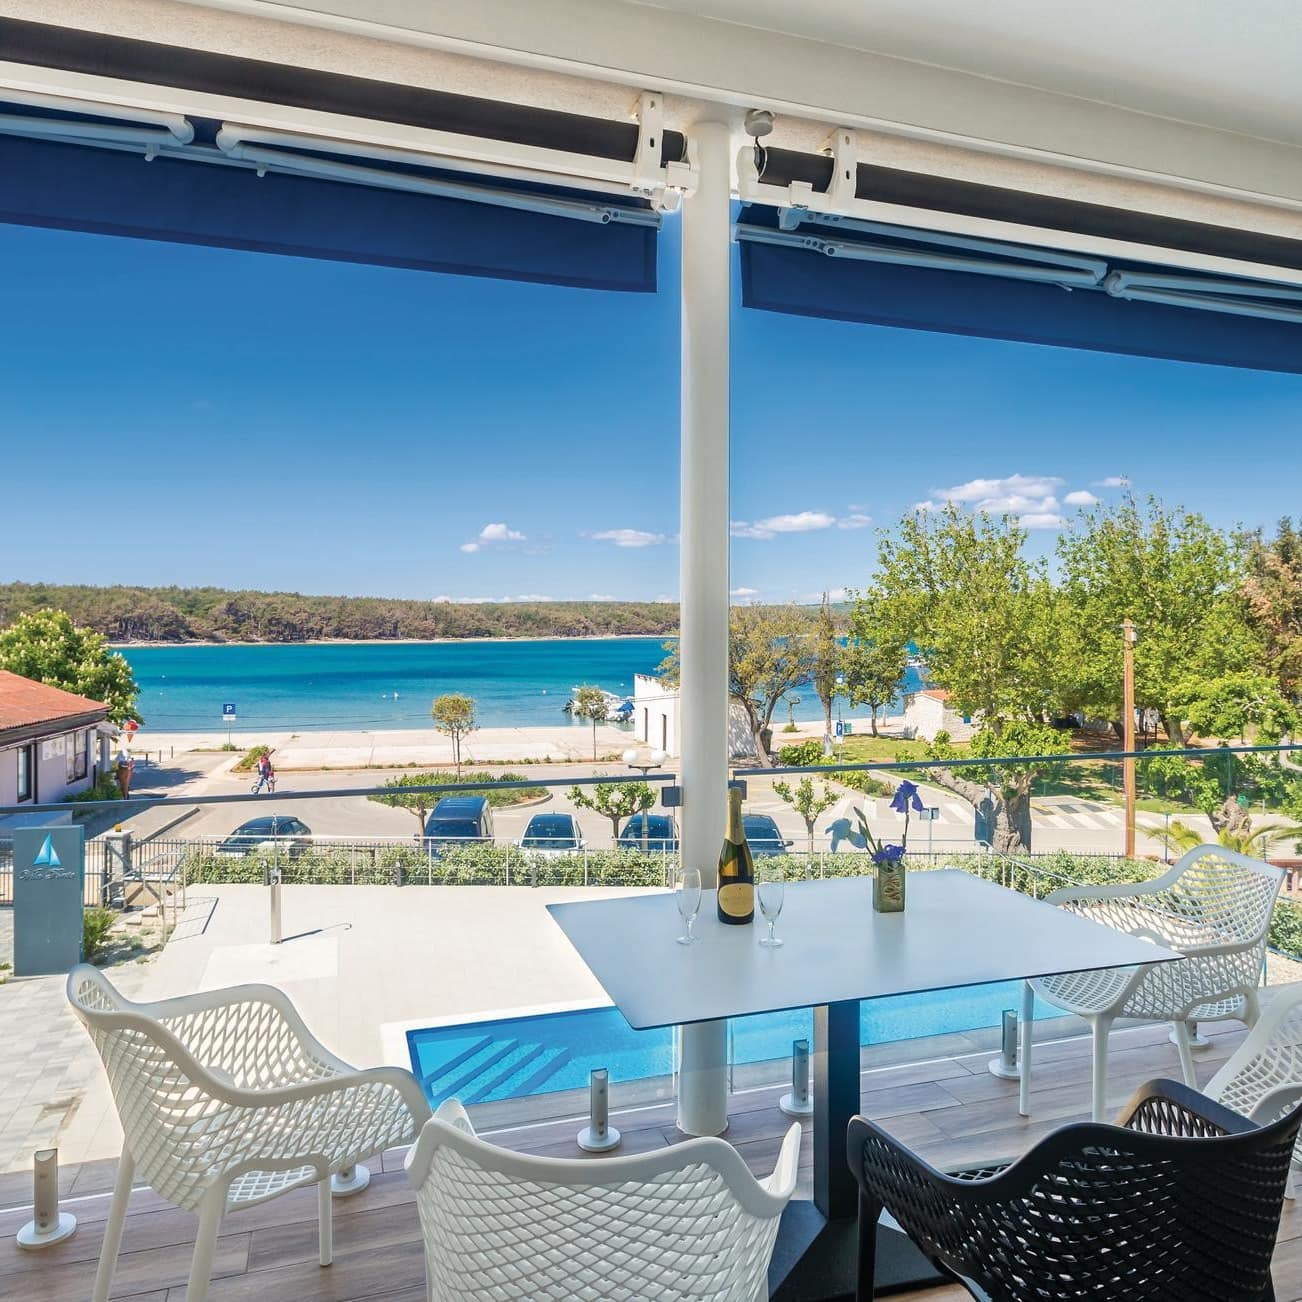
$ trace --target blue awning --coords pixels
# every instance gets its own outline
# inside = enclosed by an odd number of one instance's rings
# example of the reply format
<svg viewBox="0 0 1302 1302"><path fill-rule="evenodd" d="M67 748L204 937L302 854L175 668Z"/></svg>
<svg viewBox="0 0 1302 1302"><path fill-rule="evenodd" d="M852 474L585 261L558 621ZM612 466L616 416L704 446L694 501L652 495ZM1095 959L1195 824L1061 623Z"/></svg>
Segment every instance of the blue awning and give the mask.
<svg viewBox="0 0 1302 1302"><path fill-rule="evenodd" d="M655 292L658 227L644 205L598 197L633 220L579 220L554 213L269 170L261 177L254 168L161 154L146 162L141 152L0 134L0 222L396 267L610 290ZM526 193L572 199L571 191L539 187L502 188L505 197Z"/></svg>
<svg viewBox="0 0 1302 1302"><path fill-rule="evenodd" d="M818 214L803 215L785 231L777 209L755 204L745 209L738 224L743 305L764 310L906 328L1273 371L1302 372L1302 291L1293 286L1269 286L1256 280L1233 281L1155 266L1115 265L1112 260L939 236L932 242L925 232L854 229L857 223L821 225Z"/></svg>

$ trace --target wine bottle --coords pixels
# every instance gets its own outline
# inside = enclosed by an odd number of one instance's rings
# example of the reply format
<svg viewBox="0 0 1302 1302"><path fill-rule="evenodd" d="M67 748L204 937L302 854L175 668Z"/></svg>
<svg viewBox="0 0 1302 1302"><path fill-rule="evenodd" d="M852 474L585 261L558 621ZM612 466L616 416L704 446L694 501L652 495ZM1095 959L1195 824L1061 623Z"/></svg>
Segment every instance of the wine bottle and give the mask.
<svg viewBox="0 0 1302 1302"><path fill-rule="evenodd" d="M752 855L745 837L742 816L742 800L740 789L730 788L728 794L728 816L725 837L718 861L717 911L719 920L724 924L739 925L752 923L754 916L754 867Z"/></svg>

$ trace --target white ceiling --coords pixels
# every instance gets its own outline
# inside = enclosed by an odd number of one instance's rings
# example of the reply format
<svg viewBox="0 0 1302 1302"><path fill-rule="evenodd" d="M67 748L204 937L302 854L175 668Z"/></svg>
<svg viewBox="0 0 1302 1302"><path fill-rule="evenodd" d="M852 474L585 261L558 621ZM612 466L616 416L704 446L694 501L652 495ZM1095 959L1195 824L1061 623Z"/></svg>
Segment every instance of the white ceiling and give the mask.
<svg viewBox="0 0 1302 1302"><path fill-rule="evenodd" d="M1302 4L1297 0L633 0L639 4L912 60L1275 140L1302 144Z"/></svg>

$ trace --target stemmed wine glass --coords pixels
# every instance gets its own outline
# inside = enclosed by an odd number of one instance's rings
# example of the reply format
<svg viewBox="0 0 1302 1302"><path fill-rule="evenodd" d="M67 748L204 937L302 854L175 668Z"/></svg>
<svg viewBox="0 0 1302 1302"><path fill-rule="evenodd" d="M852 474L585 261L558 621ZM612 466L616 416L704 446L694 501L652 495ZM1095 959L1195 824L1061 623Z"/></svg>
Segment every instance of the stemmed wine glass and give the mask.
<svg viewBox="0 0 1302 1302"><path fill-rule="evenodd" d="M680 870L676 882L676 899L678 911L684 924L684 934L676 938L679 945L691 945L699 942L700 938L694 934L693 927L700 908L702 886L700 873L698 869L685 868Z"/></svg>
<svg viewBox="0 0 1302 1302"><path fill-rule="evenodd" d="M783 946L783 941L774 935L774 929L784 903L784 880L781 867L777 865L764 865L758 871L757 892L761 913L767 924L767 935L758 942L762 947L775 948Z"/></svg>

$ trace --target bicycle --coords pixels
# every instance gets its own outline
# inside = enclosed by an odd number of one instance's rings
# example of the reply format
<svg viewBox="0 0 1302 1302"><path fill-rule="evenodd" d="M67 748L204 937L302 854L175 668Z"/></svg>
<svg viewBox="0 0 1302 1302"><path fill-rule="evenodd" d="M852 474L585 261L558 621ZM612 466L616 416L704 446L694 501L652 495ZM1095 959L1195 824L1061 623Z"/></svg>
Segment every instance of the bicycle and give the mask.
<svg viewBox="0 0 1302 1302"><path fill-rule="evenodd" d="M260 794L264 785L269 793L275 793L276 779L274 772L264 776L260 774L251 789L253 795Z"/></svg>

